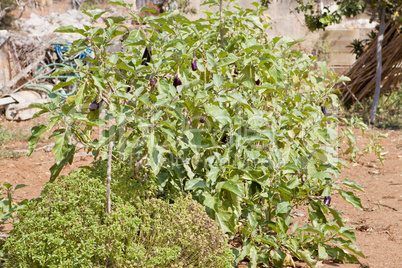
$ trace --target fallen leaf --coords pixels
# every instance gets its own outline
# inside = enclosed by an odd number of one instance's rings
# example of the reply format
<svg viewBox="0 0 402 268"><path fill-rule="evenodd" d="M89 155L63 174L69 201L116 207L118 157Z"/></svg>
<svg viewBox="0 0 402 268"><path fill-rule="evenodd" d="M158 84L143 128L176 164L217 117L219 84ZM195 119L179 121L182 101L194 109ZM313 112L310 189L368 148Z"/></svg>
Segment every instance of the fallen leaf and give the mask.
<svg viewBox="0 0 402 268"><path fill-rule="evenodd" d="M296 267L294 262L292 258L289 254L287 254L283 262L283 266L285 267L288 266L292 267Z"/></svg>

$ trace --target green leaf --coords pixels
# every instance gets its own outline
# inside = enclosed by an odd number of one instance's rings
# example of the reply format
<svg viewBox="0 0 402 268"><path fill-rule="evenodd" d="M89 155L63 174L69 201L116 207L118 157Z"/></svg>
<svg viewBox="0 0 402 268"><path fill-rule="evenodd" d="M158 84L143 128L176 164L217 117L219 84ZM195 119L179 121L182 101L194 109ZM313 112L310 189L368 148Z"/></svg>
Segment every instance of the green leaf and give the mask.
<svg viewBox="0 0 402 268"><path fill-rule="evenodd" d="M126 71L134 73L135 72L135 68L134 68L130 66L124 61L120 61L116 66L116 67Z"/></svg>
<svg viewBox="0 0 402 268"><path fill-rule="evenodd" d="M162 147L158 145L156 145L154 149L153 148L152 153L148 159L149 160L148 162L150 165L154 174L157 175L159 172L166 159L164 156L164 154L168 151Z"/></svg>
<svg viewBox="0 0 402 268"><path fill-rule="evenodd" d="M37 126L36 126L31 129L31 136L29 139L28 157L29 156L30 156L34 150L40 137L47 129L47 125L42 124Z"/></svg>
<svg viewBox="0 0 402 268"><path fill-rule="evenodd" d="M250 249L250 254L249 252L250 260L250 267L253 268L257 268L258 260L258 249L254 246L253 245Z"/></svg>
<svg viewBox="0 0 402 268"><path fill-rule="evenodd" d="M101 16L107 12L108 12L107 10L103 11L101 10L83 10L82 13L85 14L95 21L101 17Z"/></svg>
<svg viewBox="0 0 402 268"><path fill-rule="evenodd" d="M325 246L324 246L320 244L318 246L318 255L319 259L324 260L326 260L328 257L328 255L326 251Z"/></svg>
<svg viewBox="0 0 402 268"><path fill-rule="evenodd" d="M207 52L206 54L207 58L207 62L208 66L211 70L214 69L215 69L216 65L217 65L214 54L210 52Z"/></svg>
<svg viewBox="0 0 402 268"><path fill-rule="evenodd" d="M260 18L256 16L248 16L246 19L246 21L248 21L252 23L252 24L258 28L263 31L264 29L263 24L260 22Z"/></svg>
<svg viewBox="0 0 402 268"><path fill-rule="evenodd" d="M133 95L130 94L125 92L118 92L114 94L113 93L112 97L117 98L128 100L132 100L133 99Z"/></svg>
<svg viewBox="0 0 402 268"><path fill-rule="evenodd" d="M355 229L348 227L341 227L338 231L340 235L341 235L349 239L353 242L356 242L356 237L354 232L353 230Z"/></svg>
<svg viewBox="0 0 402 268"><path fill-rule="evenodd" d="M330 196L331 194L332 186L329 186L325 187L322 193L322 196L326 197L324 196Z"/></svg>
<svg viewBox="0 0 402 268"><path fill-rule="evenodd" d="M58 68L52 73L51 77L52 76L56 76L62 74L68 73L72 73L76 71L75 70L73 67L69 66L66 66Z"/></svg>
<svg viewBox="0 0 402 268"><path fill-rule="evenodd" d="M284 201L286 202L282 202L278 204L275 210L276 214L286 214L290 212L292 208L292 207L288 201Z"/></svg>
<svg viewBox="0 0 402 268"><path fill-rule="evenodd" d="M342 76L338 78L338 82L348 82L352 80L348 77L347 76L341 75Z"/></svg>
<svg viewBox="0 0 402 268"><path fill-rule="evenodd" d="M328 208L336 221L338 225L338 226L342 227L345 226L346 222L342 217L342 213L341 212L337 210L332 208L333 207L330 207Z"/></svg>
<svg viewBox="0 0 402 268"><path fill-rule="evenodd" d="M142 7L144 8L141 8L140 12L148 12L146 11L150 12L154 14L156 14L156 11L154 9L146 7Z"/></svg>
<svg viewBox="0 0 402 268"><path fill-rule="evenodd" d="M284 219L280 217L278 217L275 224L276 224L276 225L281 232L282 233L287 233L288 227L289 227L286 223Z"/></svg>
<svg viewBox="0 0 402 268"><path fill-rule="evenodd" d="M124 0L110 0L109 3L112 4L118 5L123 7L127 7L125 6L127 5Z"/></svg>
<svg viewBox="0 0 402 268"><path fill-rule="evenodd" d="M314 268L316 267L317 260L312 259L311 256L310 252L307 250L303 250L305 251L299 251L299 254L303 261L306 262L309 267Z"/></svg>
<svg viewBox="0 0 402 268"><path fill-rule="evenodd" d="M219 67L227 66L228 65L233 64L239 60L238 57L231 53L226 56L228 57L223 58L219 61L218 66Z"/></svg>
<svg viewBox="0 0 402 268"><path fill-rule="evenodd" d="M115 24L119 24L127 19L126 17L118 16L116 17L109 17L107 20L109 24L110 25L114 23ZM115 34L111 37L115 37L116 36ZM117 30L116 32L118 32ZM123 33L124 35L124 32Z"/></svg>
<svg viewBox="0 0 402 268"><path fill-rule="evenodd" d="M214 85L215 85L217 89L221 89L220 88L223 84L224 80L222 76L217 74L215 74L213 75L213 79L212 81Z"/></svg>
<svg viewBox="0 0 402 268"><path fill-rule="evenodd" d="M200 178L195 178L186 182L185 190L188 191L193 190L199 188L203 188L207 187L204 180Z"/></svg>
<svg viewBox="0 0 402 268"><path fill-rule="evenodd" d="M320 61L318 61L317 64L320 68L322 70L324 77L326 77L328 70L327 72L326 62Z"/></svg>
<svg viewBox="0 0 402 268"><path fill-rule="evenodd" d="M361 199L357 197L352 193L354 192L350 192L339 190L341 191L338 191L340 195L341 195L343 199L355 207L360 209L363 210L362 204L361 203Z"/></svg>
<svg viewBox="0 0 402 268"><path fill-rule="evenodd" d="M283 263L286 257L286 254L280 250L278 249L276 250L271 252L271 256L273 263L274 267L279 267L277 268L283 267Z"/></svg>
<svg viewBox="0 0 402 268"><path fill-rule="evenodd" d="M261 238L261 242L265 243L265 244L273 246L274 248L278 248L277 239L273 236L268 235L266 236L265 236Z"/></svg>
<svg viewBox="0 0 402 268"><path fill-rule="evenodd" d="M181 92L184 92L190 89L192 89L199 84L201 84L202 81L198 79L193 79L195 80L190 80L192 81L187 82L183 85L181 90L183 91Z"/></svg>
<svg viewBox="0 0 402 268"><path fill-rule="evenodd" d="M55 156L56 161L58 162L62 160L65 154L70 148L69 144L69 140L65 132L62 133L54 136L55 140L55 144L53 148L53 149Z"/></svg>
<svg viewBox="0 0 402 268"><path fill-rule="evenodd" d="M14 190L16 190L20 188L22 188L29 185L24 184L18 184L17 187L16 185Z"/></svg>
<svg viewBox="0 0 402 268"><path fill-rule="evenodd" d="M77 82L77 78L76 78L72 76L66 79L68 80L64 82L60 82L53 87L52 90L52 91L56 91L58 89L65 87L69 85L72 85L76 83Z"/></svg>
<svg viewBox="0 0 402 268"><path fill-rule="evenodd" d="M53 182L59 175L63 168L67 163L72 163L73 158L75 153L75 146L71 145L67 150L62 160L61 161L56 163L50 168L51 174L49 181L49 182Z"/></svg>
<svg viewBox="0 0 402 268"><path fill-rule="evenodd" d="M56 29L55 32L64 33L78 33L85 36L85 31L82 29L80 29L74 26L70 25L68 26L62 26Z"/></svg>
<svg viewBox="0 0 402 268"><path fill-rule="evenodd" d="M242 196L242 194L240 190L237 185L230 183L232 182L227 181L222 184L221 183L221 188L229 191L239 196Z"/></svg>
<svg viewBox="0 0 402 268"><path fill-rule="evenodd" d="M205 108L206 112L213 118L219 122L220 124L224 126L225 125L231 124L231 117L227 110L216 105L210 104L209 104L205 106Z"/></svg>
<svg viewBox="0 0 402 268"><path fill-rule="evenodd" d="M234 216L233 212L220 208L218 210L216 205L215 207L215 212L216 210L215 217L216 221L220 224L220 228L221 227L223 232L226 233L233 234L235 231L235 225Z"/></svg>
<svg viewBox="0 0 402 268"><path fill-rule="evenodd" d="M350 241L347 241L340 239L337 240L340 241L339 245L344 248L363 258L365 258L365 256L362 252L355 244Z"/></svg>
<svg viewBox="0 0 402 268"><path fill-rule="evenodd" d="M362 187L362 186L351 180L344 179L343 182L343 184L353 189L358 190L364 192L363 188Z"/></svg>

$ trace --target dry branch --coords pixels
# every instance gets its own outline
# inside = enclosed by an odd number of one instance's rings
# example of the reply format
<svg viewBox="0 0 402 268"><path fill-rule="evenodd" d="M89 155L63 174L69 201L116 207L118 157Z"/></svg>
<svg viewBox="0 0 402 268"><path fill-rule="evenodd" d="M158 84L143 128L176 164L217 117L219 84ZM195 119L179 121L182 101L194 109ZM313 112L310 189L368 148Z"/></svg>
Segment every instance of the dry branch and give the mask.
<svg viewBox="0 0 402 268"><path fill-rule="evenodd" d="M34 62L29 65L24 69L16 76L5 86L1 88L0 87L0 92L5 92L9 89L13 87L17 82L27 74L34 68L44 59L45 55L44 53L43 55L39 56Z"/></svg>
<svg viewBox="0 0 402 268"><path fill-rule="evenodd" d="M342 95L342 100L344 103L357 101L353 97L354 94L359 102L366 95L373 95L375 89L376 67L376 57L372 56L376 54L377 37L370 44L364 53L355 63L346 74L352 81L338 85ZM389 22L385 29L391 28L384 34L382 57L382 94L390 90L390 88L396 86L402 82L402 36L400 27L401 23L396 23L393 27Z"/></svg>
<svg viewBox="0 0 402 268"><path fill-rule="evenodd" d="M0 10L0 20L9 12L15 9L17 6L16 4L11 5L13 6L8 7L3 10Z"/></svg>

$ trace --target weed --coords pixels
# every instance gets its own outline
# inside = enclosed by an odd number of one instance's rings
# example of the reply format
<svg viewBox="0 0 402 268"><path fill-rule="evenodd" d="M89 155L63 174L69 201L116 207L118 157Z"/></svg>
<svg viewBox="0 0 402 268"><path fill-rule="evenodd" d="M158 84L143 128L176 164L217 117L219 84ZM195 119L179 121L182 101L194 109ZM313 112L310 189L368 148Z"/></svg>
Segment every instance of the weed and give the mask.
<svg viewBox="0 0 402 268"><path fill-rule="evenodd" d="M6 145L17 141L27 141L29 137L29 133L26 131L22 129L12 130L7 129L1 126L0 127L0 159L9 158L17 158L23 155L25 153L19 152L15 152L7 150Z"/></svg>
<svg viewBox="0 0 402 268"><path fill-rule="evenodd" d="M22 141L27 141L29 137L29 133L26 131L22 129L12 130L6 129L0 126L0 146L4 145L9 142Z"/></svg>
<svg viewBox="0 0 402 268"><path fill-rule="evenodd" d="M374 123L375 127L387 129L402 129L402 84L400 84L398 88L389 93L385 93L380 97L378 105L376 119ZM349 113L362 116L364 121L368 123L371 106L374 98L370 97L368 98L364 98L359 104L357 103L352 106L349 110Z"/></svg>
<svg viewBox="0 0 402 268"><path fill-rule="evenodd" d="M0 151L0 160L6 158L18 158L24 155L26 153L21 152L17 152L5 150L4 151Z"/></svg>

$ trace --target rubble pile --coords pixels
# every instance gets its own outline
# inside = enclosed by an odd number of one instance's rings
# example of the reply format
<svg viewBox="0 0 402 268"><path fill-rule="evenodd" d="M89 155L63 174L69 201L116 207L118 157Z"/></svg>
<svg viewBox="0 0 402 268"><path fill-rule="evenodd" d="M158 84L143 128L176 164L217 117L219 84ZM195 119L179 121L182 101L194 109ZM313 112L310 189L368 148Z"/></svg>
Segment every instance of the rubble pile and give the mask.
<svg viewBox="0 0 402 268"><path fill-rule="evenodd" d="M53 35L58 38L65 40L72 40L80 38L80 35L64 34L58 33L54 33L54 30L61 26L65 26L72 25L81 28L85 24L89 25L91 22L89 17L85 15L79 10L69 10L62 14L54 13L44 16L39 15L32 12L29 19L24 19L22 18L16 21L15 24L20 34L28 36L34 40L41 39L46 36Z"/></svg>

